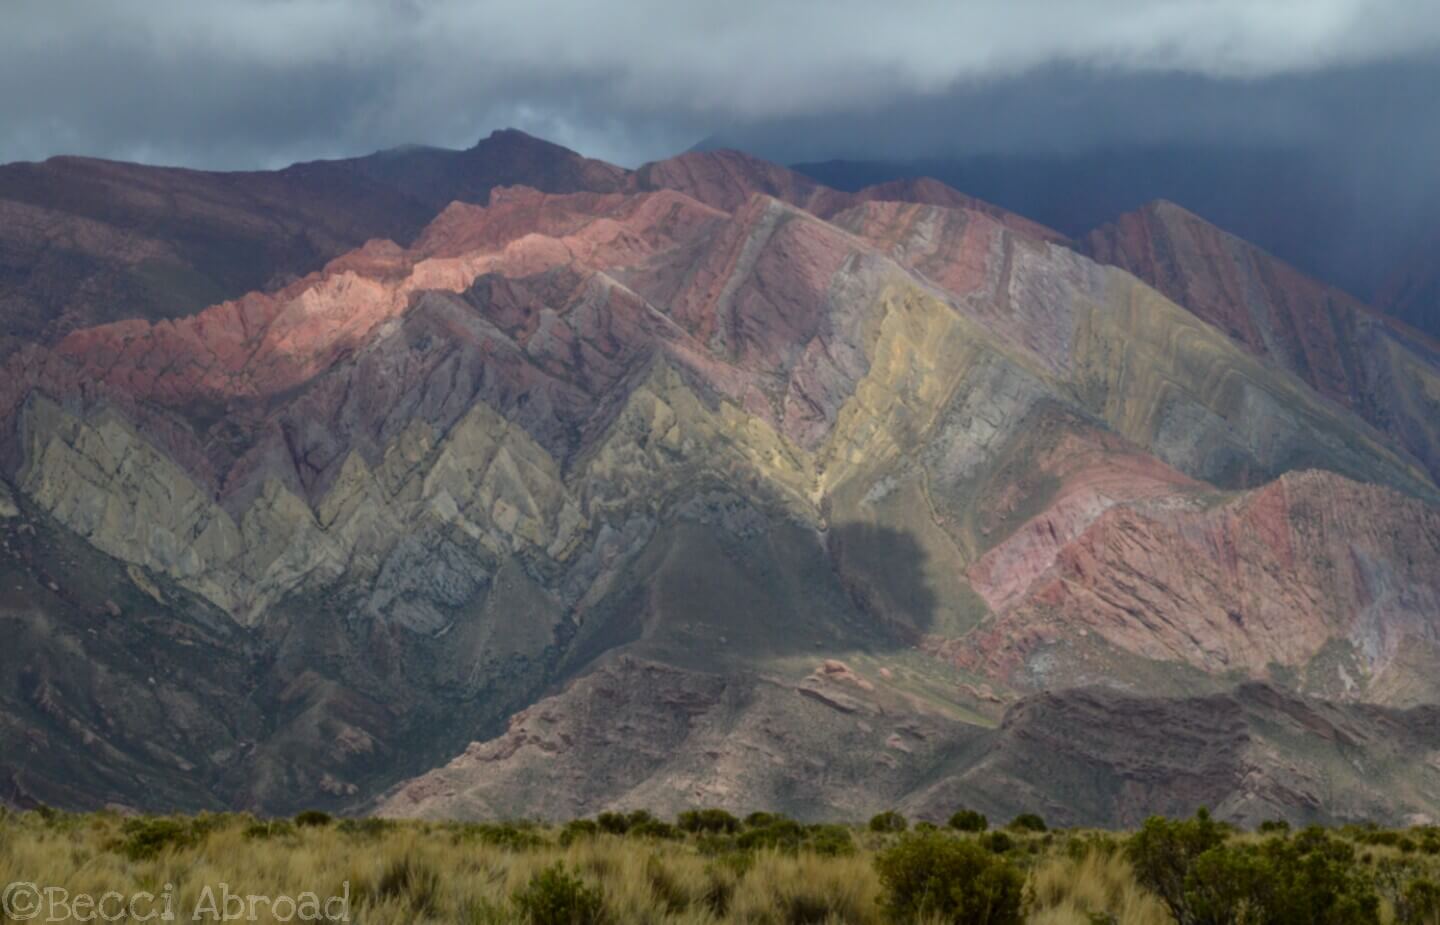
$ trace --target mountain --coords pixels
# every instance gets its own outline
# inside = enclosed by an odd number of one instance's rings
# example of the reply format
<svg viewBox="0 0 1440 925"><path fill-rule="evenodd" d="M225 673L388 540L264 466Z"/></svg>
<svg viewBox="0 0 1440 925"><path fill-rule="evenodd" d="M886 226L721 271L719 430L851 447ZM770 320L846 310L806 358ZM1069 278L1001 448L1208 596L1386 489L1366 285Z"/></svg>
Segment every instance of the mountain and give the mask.
<svg viewBox="0 0 1440 925"><path fill-rule="evenodd" d="M1436 266L1436 256L1440 251L1440 227L1422 234L1403 252L1404 256L1390 271L1376 295L1375 304L1381 310L1402 320L1440 339L1440 270Z"/></svg>
<svg viewBox="0 0 1440 925"><path fill-rule="evenodd" d="M1263 251L1171 203L1157 201L1090 232L1081 239L1082 248L1092 259L1128 270L1256 354L1295 374L1320 394L1352 410L1385 433L1427 467L1433 477L1440 473L1440 342L1379 313L1332 286L1322 284Z"/></svg>
<svg viewBox="0 0 1440 925"><path fill-rule="evenodd" d="M841 160L795 164L795 169L820 183L851 190L897 179L929 176L1078 238L1094 228L1158 199L1177 203L1315 277L1368 300L1384 287L1397 254L1409 253L1413 237L1407 210L1390 203L1369 202L1350 176L1354 169L1330 153L1310 147L1241 142L1234 144L1128 144L1088 150L938 157L909 162Z"/></svg>
<svg viewBox="0 0 1440 925"><path fill-rule="evenodd" d="M1424 397L1424 340L1383 322L1354 350L1394 354L1341 368L1350 378L1302 376L1293 338L1246 337L1241 307L1200 299L1199 262L1163 277L1154 269L1201 230L1137 224L1081 242L928 180L843 192L734 151L694 152L628 172L507 132L469 152L402 151L326 168L437 209L414 234L366 241L290 279L164 318L140 309L15 339L0 377L0 704L0 797L9 802L286 812L307 806L441 816L575 815L611 806L774 808L813 818L856 817L893 804L933 817L961 802L1100 825L1209 800L1234 817L1343 818L1440 814L1432 708L1440 656L1440 495L1419 419L1378 417L1374 408ZM1243 306L1257 318L1304 295L1357 331L1373 318L1289 278ZM1221 282L1269 265L1225 238L1233 266L1210 261ZM1357 754L1384 773L1337 772ZM1360 376L1415 375L1418 388ZM1342 801L1324 788L1368 785Z"/></svg>
<svg viewBox="0 0 1440 925"><path fill-rule="evenodd" d="M445 206L455 200L484 202L492 187L519 182L556 192L619 187L626 172L517 131L496 132L465 152L411 147L348 160L305 163L274 172L215 173L69 157L0 166L0 315L4 336L52 341L74 329L126 318L158 319L185 316L211 304L259 290L273 291L376 237L407 243Z"/></svg>

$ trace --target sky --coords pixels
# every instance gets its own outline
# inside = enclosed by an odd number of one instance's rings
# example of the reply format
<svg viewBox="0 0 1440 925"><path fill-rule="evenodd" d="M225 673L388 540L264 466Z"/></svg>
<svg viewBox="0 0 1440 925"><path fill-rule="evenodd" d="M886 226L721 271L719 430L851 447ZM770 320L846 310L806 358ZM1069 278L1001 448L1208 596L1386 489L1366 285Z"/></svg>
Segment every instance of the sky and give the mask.
<svg viewBox="0 0 1440 925"><path fill-rule="evenodd" d="M1440 4L1432 0L781 0L616 0L470 0L0 0L0 162L70 153L219 169L273 167L300 160L358 154L407 143L466 148L495 128L514 126L627 167L718 137L782 161L1066 149L1175 140L1346 145L1363 157L1366 145L1415 149L1399 159L1420 162L1439 125L1433 89L1440 74Z"/></svg>

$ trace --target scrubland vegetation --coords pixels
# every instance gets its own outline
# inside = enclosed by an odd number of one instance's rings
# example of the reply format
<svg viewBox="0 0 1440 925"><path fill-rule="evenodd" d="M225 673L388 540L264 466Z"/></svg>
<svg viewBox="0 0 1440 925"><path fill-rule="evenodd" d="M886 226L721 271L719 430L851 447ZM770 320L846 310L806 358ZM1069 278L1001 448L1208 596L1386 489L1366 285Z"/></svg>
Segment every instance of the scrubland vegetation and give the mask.
<svg viewBox="0 0 1440 925"><path fill-rule="evenodd" d="M1038 816L1022 816L995 830L981 814L961 809L944 826L911 822L897 813L880 814L864 826L807 825L767 812L740 819L722 810L696 810L669 821L644 813L605 813L561 826L340 820L312 811L288 820L262 820L244 815L146 817L37 811L0 814L0 887L19 881L63 889L68 895L170 891L175 921L222 921L203 913L206 889L222 884L242 895L344 897L349 921L369 923L455 922L553 925L623 925L627 923L940 923L1080 925L1226 925L1440 925L1440 829L1387 830L1368 826L1293 831L1279 822L1248 833L1214 821L1203 811L1187 821L1152 819L1134 833L1050 830ZM233 921L304 921L293 907L262 904Z"/></svg>

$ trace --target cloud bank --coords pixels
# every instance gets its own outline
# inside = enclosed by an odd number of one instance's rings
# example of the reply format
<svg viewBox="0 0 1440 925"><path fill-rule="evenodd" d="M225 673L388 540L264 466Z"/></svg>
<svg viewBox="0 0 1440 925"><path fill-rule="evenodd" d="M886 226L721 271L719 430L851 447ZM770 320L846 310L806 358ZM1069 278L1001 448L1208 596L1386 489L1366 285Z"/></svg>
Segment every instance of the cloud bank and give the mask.
<svg viewBox="0 0 1440 925"><path fill-rule="evenodd" d="M11 0L0 11L0 161L79 153L208 167L272 166L299 159L352 154L409 142L464 147L497 126L514 125L602 157L630 164L671 153L715 131L775 133L777 127L908 113L954 125L923 144L944 147L1005 121L1005 100L1017 92L1050 94L1059 115L1036 111L1027 118L1063 122L1046 142L1064 145L1071 137L1153 132L1157 109L1148 100L1132 115L1102 107L1082 126L1053 75L1078 73L1102 92L1174 80L1223 89L1240 102L1252 86L1302 85L1432 54L1440 45L1440 5L1430 0L953 0L743 0L727 2L516 0ZM1227 111L1224 100L1209 110L1169 117L1198 132ZM1296 109L1286 101L1265 124L1281 129Z"/></svg>

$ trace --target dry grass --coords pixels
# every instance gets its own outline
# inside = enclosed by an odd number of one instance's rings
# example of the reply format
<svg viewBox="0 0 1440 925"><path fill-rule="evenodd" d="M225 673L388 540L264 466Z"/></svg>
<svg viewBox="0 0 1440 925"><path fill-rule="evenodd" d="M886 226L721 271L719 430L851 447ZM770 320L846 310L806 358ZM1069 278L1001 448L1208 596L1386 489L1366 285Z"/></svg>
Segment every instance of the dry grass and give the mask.
<svg viewBox="0 0 1440 925"><path fill-rule="evenodd" d="M1041 861L1032 871L1028 883L1031 915L1030 920L1038 925L1090 925L1097 915L1104 915L1117 925L1167 925L1173 919L1161 902L1137 883L1131 866L1120 852L1090 851L1079 857L1051 857Z"/></svg>
<svg viewBox="0 0 1440 925"><path fill-rule="evenodd" d="M308 891L324 899L349 893L350 920L375 925L411 925L424 922L503 923L522 921L513 898L541 872L557 864L602 901L602 925L641 923L749 923L753 925L805 925L827 923L883 924L874 854L896 838L854 829L857 851L847 856L820 856L806 849L742 851L697 838L670 840L604 835L578 838L565 845L558 829L481 827L417 822L392 824L261 825L248 816L180 818L157 827L111 815L8 815L0 811L0 887L17 880L61 888L72 894L162 892L172 883L176 921L215 921L191 915L209 888L225 883L238 895L297 896ZM1026 920L1047 925L1159 925L1172 921L1161 902L1139 885L1116 840L1077 832L1017 837L1008 857L1026 872ZM1402 854L1383 845L1365 848L1378 861ZM284 921L262 904L248 921ZM137 834L137 827L155 836L148 841Z"/></svg>

